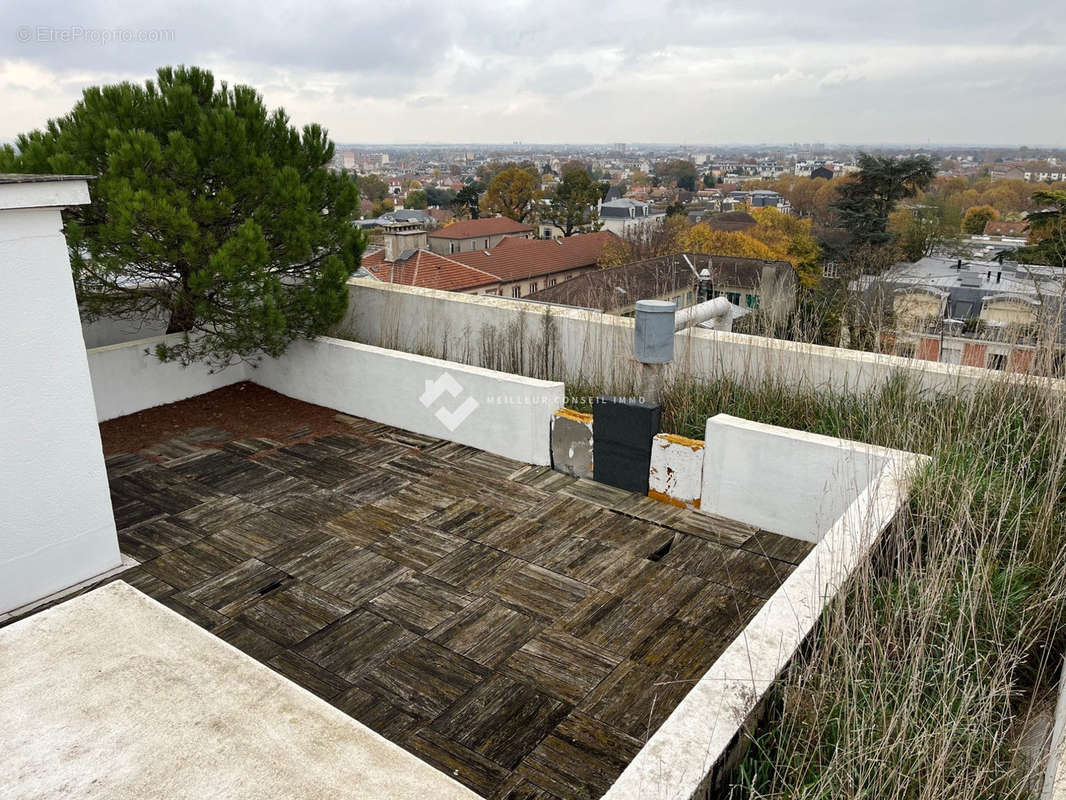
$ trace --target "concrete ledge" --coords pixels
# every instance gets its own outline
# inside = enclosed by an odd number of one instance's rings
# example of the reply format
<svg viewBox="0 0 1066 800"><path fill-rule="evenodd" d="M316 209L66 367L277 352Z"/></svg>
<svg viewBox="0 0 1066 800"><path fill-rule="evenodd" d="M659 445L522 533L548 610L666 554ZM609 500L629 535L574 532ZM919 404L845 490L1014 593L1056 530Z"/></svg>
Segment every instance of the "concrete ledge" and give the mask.
<svg viewBox="0 0 1066 800"><path fill-rule="evenodd" d="M248 798L288 800L335 798L474 800L477 795L308 692L120 581L0 629L0 738L4 743L3 796L49 800L72 798Z"/></svg>

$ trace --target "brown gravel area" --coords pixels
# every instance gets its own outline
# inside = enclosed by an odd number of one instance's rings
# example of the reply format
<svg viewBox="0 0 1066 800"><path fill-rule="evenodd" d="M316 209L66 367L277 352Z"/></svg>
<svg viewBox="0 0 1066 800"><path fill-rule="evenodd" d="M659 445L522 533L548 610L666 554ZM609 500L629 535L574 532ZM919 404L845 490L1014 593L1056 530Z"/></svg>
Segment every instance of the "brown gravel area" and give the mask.
<svg viewBox="0 0 1066 800"><path fill-rule="evenodd" d="M232 438L259 437L278 439L315 437L337 432L351 432L349 428L335 421L337 411L290 398L250 382L241 382L198 396L100 423L100 431L105 455L135 452L183 434L191 428L218 428L231 434Z"/></svg>

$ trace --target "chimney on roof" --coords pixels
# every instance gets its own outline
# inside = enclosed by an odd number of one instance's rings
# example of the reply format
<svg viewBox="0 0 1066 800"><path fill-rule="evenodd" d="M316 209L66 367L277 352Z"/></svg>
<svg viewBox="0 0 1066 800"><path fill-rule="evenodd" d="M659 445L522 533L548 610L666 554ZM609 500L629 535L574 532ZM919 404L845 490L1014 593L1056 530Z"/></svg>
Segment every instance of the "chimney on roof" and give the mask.
<svg viewBox="0 0 1066 800"><path fill-rule="evenodd" d="M405 251L415 251L421 249L427 249L427 234L423 226L417 223L405 223L400 222L384 224L384 260L389 263L396 262Z"/></svg>

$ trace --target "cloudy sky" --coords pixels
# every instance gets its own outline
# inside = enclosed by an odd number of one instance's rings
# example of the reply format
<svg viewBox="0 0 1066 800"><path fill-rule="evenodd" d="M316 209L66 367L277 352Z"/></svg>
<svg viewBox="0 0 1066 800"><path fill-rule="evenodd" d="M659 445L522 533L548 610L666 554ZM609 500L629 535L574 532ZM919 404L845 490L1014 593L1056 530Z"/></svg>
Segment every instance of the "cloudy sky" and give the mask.
<svg viewBox="0 0 1066 800"><path fill-rule="evenodd" d="M1061 0L1036 0L1011 4L996 0L815 0L769 3L633 0L375 2L200 0L65 0L4 0L0 5L0 141L67 111L86 85L149 78L159 65L185 63L210 68L218 78L257 86L269 105L282 105L296 123L319 121L338 142L735 142L962 143L1066 145L1066 44L1062 34Z"/></svg>

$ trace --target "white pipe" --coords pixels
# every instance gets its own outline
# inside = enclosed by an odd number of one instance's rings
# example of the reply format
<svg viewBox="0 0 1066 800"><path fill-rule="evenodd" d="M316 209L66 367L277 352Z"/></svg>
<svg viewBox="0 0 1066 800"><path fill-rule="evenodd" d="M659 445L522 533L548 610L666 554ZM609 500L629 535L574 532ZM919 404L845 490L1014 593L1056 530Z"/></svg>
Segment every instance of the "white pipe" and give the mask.
<svg viewBox="0 0 1066 800"><path fill-rule="evenodd" d="M732 305L726 297L719 297L679 310L675 315L675 332L708 320L712 322L715 330L732 331Z"/></svg>

